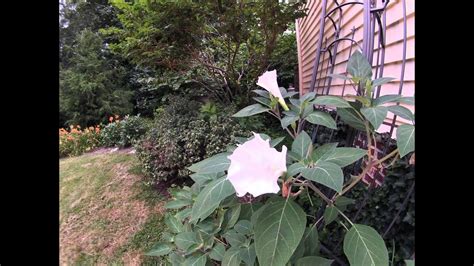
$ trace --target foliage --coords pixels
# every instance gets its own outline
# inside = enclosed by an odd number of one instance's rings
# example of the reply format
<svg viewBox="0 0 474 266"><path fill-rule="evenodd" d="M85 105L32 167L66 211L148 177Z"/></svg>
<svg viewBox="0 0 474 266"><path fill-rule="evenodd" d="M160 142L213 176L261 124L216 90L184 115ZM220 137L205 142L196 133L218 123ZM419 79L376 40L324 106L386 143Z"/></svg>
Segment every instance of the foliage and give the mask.
<svg viewBox="0 0 474 266"><path fill-rule="evenodd" d="M84 29L77 37L77 43L73 46L74 51L70 59L70 66L66 68L61 68L60 75L60 96L61 110L67 119L67 124L78 124L84 127L105 122L108 116L112 114L123 115L132 112L132 105L131 100L132 94L126 82L126 72L120 60L104 60L106 51L103 48L103 41L99 36L88 29Z"/></svg>
<svg viewBox="0 0 474 266"><path fill-rule="evenodd" d="M240 126L231 119L228 114L221 112L214 114L213 120L202 116L200 112L200 102L181 96L170 96L168 104L157 110L152 128L136 146L138 156L143 164L146 174L152 177L155 181L180 180L175 182L180 182L185 181L191 172L185 168L192 164L207 157L226 150L227 146L234 141L235 137L245 135Z"/></svg>
<svg viewBox="0 0 474 266"><path fill-rule="evenodd" d="M275 50L272 55L270 61L270 65L269 69L278 69L278 84L283 87L287 88L291 85L298 86L298 74L298 64L296 36L296 32L294 24L291 24L288 29L282 34L278 40L276 45Z"/></svg>
<svg viewBox="0 0 474 266"><path fill-rule="evenodd" d="M59 129L59 154L60 158L70 156L77 156L98 147L100 143L100 127L98 126L86 128L83 131L79 125L71 125L69 130L62 128Z"/></svg>
<svg viewBox="0 0 474 266"><path fill-rule="evenodd" d="M304 10L300 9L302 2L298 1L290 3L271 1L258 1L254 2L236 1L137 1L129 2L121 0L111 1L120 11L118 15L121 25L102 30L105 36L112 36L120 41L109 46L112 50L127 57L136 64L157 69L166 69L179 74L188 73L193 81L202 85L211 95L224 102L231 102L239 95L246 95L247 89L259 74L267 68L280 36L296 18L304 15Z"/></svg>
<svg viewBox="0 0 474 266"><path fill-rule="evenodd" d="M371 143L375 136L375 131L387 113L380 107L381 97L372 99L372 87L387 80L371 80L372 73L368 62L356 51L349 60L348 71L352 77L347 78L359 86L359 93L355 98L359 105L336 96L317 96L311 92L298 99L281 87L281 95L292 104L277 100L276 96L261 90L254 91L262 97L257 103L236 113L234 117L244 117L262 113L270 113L280 121L282 127L293 139L289 150L284 146L281 153L287 154L286 162L287 170L281 174L278 183L281 192L254 197L248 193L240 198L235 195L233 181L226 177L231 168L247 176L253 172L276 175L273 169L249 169L243 164L231 166L235 162L231 158L234 150L251 149L243 148L250 138L237 139L243 144L237 148L232 148L189 166L194 184L173 193L173 201L166 204L166 208L179 210L175 215L170 215L165 219L170 232L147 254L151 256L164 256L173 265L203 264L221 261L223 265L239 265L243 263L250 265L301 265L314 263L329 265L333 260L354 265L389 265L389 253L379 229L349 219L347 209L356 201L348 196L351 189L361 181L369 171L373 171L375 167L390 168L400 156L406 159L406 154L413 152L411 136L396 139L397 148L381 159L371 152ZM313 109L315 105L336 107L338 114L342 109L354 119L342 119L349 125L362 128L367 136L368 148L338 147L337 143L325 143L316 147L304 129L303 121L337 130L337 125L333 118L325 112ZM323 247L322 241L327 241L328 235L341 244L344 256L336 256ZM361 172L352 177L343 175L343 169L364 160ZM344 229L338 238L334 239L331 228L336 220ZM261 185L260 175L256 174L252 186ZM273 147L282 141L271 138L267 144ZM273 158L259 158L262 154L247 154L251 158L269 160ZM325 208L315 209L323 201ZM398 102L400 97L385 102ZM270 139L267 135L261 134L262 139ZM233 172L233 180L237 175ZM331 254L331 258L324 258Z"/></svg>
<svg viewBox="0 0 474 266"><path fill-rule="evenodd" d="M110 123L104 127L100 134L101 140L101 145L108 147L116 146L122 148L127 147L133 145L137 141L145 134L148 129L148 125L146 121L138 115L136 116L125 116L124 119L120 120L118 114L115 118L111 116L109 119Z"/></svg>

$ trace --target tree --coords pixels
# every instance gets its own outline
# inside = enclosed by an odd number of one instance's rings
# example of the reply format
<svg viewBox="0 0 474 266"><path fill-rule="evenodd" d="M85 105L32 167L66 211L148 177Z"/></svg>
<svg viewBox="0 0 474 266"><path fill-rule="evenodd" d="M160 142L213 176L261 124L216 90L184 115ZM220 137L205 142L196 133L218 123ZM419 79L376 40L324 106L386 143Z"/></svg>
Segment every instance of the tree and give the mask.
<svg viewBox="0 0 474 266"><path fill-rule="evenodd" d="M70 58L70 66L67 68L61 68L60 75L60 99L62 115L67 117L67 124L78 124L84 126L94 125L101 122L105 122L109 115L117 114L122 115L130 113L132 109L131 98L133 94L130 90L127 83L127 72L120 61L112 58L107 58L107 51L104 46L102 38L98 34L94 33L89 29L85 29L78 35L73 48L73 53Z"/></svg>

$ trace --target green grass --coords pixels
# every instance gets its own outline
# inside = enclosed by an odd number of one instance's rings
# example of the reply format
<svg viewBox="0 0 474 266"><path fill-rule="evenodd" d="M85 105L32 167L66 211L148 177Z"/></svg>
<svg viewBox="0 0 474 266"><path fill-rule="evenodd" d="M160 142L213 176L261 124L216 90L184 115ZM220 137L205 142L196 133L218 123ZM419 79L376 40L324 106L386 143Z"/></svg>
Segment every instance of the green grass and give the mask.
<svg viewBox="0 0 474 266"><path fill-rule="evenodd" d="M117 152L109 154L85 154L78 157L60 159L60 225L61 239L61 263L69 265L92 265L96 264L119 265L136 264L138 260L143 265L159 265L159 259L142 255L154 244L158 241L164 226L162 210L163 198L149 186L145 184L140 164L134 154Z"/></svg>

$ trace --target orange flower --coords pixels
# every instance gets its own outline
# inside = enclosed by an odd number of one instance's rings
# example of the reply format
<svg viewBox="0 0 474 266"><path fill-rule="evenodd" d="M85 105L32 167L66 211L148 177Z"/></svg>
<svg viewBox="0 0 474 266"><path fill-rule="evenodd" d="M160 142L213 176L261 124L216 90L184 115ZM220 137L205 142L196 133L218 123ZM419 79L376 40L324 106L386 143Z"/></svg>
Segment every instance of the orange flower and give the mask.
<svg viewBox="0 0 474 266"><path fill-rule="evenodd" d="M119 119L119 115L115 115L115 119Z"/></svg>
<svg viewBox="0 0 474 266"><path fill-rule="evenodd" d="M109 118L109 122L112 122L114 118L112 116L110 117Z"/></svg>
<svg viewBox="0 0 474 266"><path fill-rule="evenodd" d="M73 129L74 127L74 125L70 125L70 129Z"/></svg>
<svg viewBox="0 0 474 266"><path fill-rule="evenodd" d="M77 125L77 128L80 129L81 128L80 125Z"/></svg>

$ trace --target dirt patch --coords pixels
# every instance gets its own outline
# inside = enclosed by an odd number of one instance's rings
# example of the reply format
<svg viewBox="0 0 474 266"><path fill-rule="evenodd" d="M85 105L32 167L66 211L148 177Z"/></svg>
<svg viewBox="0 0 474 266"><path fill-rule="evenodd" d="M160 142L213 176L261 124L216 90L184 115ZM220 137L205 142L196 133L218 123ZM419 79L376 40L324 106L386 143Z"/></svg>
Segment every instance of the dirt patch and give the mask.
<svg viewBox="0 0 474 266"><path fill-rule="evenodd" d="M132 147L120 149L118 148L110 147L108 148L99 148L84 154L91 155L97 155L113 153L128 153L132 154L135 153L135 149Z"/></svg>
<svg viewBox="0 0 474 266"><path fill-rule="evenodd" d="M114 164L109 173L110 177L99 187L95 188L95 193L88 196L87 200L82 197L72 202L68 208L73 208L82 203L87 205L81 207L80 212L67 215L60 225L60 265L73 265L82 254L94 258L94 264L107 264L117 250L131 239L135 233L139 231L151 213L164 213L163 204L158 203L153 207L147 206L145 202L133 198L137 192L133 187L136 182L140 182L141 177L127 172L131 164L123 163ZM125 251L121 258L126 265L139 265L141 260L141 252L135 251ZM91 164L81 165L94 171L93 167L100 167L101 159ZM103 149L99 151L94 151L95 154L105 154L109 149ZM133 149L124 149L117 152L124 153L129 152Z"/></svg>

